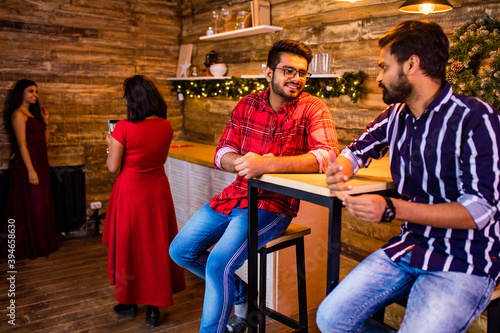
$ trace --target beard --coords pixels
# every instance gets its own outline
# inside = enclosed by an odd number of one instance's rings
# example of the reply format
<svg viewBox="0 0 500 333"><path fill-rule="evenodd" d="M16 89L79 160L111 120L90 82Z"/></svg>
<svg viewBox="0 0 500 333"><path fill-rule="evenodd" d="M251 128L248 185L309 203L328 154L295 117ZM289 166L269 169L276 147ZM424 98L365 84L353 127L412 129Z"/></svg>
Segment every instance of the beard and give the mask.
<svg viewBox="0 0 500 333"><path fill-rule="evenodd" d="M379 87L382 88L383 96L383 102L389 105L395 103L405 102L411 94L413 90L413 87L404 74L400 70L397 80L394 81L387 86L379 82Z"/></svg>
<svg viewBox="0 0 500 333"><path fill-rule="evenodd" d="M280 83L276 83L273 76L271 83L272 89L276 94L285 99L291 100L295 99L299 97L303 91L305 87L305 83L302 82L304 81L299 81L298 87L297 91L291 93L286 91L283 87L278 84Z"/></svg>

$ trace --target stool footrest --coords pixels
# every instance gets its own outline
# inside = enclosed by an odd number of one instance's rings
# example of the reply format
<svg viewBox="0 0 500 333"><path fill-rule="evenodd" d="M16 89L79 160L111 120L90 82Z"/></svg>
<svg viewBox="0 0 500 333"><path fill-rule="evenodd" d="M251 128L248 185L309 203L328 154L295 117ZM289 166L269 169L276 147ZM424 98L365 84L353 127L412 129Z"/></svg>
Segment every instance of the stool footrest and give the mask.
<svg viewBox="0 0 500 333"><path fill-rule="evenodd" d="M291 318L273 310L266 307L263 312L266 316L283 324L296 330L294 331L296 332L301 332L303 328L301 327L299 322Z"/></svg>

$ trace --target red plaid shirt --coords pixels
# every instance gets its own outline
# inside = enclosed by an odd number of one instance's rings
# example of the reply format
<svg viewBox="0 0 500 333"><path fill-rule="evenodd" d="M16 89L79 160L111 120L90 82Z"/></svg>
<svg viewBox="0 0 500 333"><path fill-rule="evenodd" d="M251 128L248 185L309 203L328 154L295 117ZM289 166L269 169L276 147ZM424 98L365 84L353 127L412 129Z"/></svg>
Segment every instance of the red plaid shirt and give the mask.
<svg viewBox="0 0 500 333"><path fill-rule="evenodd" d="M222 169L220 161L224 153L232 152L242 155L251 152L262 155L271 153L275 156L293 156L312 153L316 156L319 166L319 172L325 172L328 162L328 151L332 150L339 154L339 147L333 120L329 109L323 101L304 92L296 99L288 103L275 113L268 103L269 89L267 91L249 95L241 99L234 110L230 120L218 144L214 162L216 168ZM248 181L243 177L237 176L236 180L210 201L211 208L227 215L241 201L239 208L247 208ZM285 214L292 217L296 217L300 200L271 192L259 190L259 196L258 208L264 210Z"/></svg>

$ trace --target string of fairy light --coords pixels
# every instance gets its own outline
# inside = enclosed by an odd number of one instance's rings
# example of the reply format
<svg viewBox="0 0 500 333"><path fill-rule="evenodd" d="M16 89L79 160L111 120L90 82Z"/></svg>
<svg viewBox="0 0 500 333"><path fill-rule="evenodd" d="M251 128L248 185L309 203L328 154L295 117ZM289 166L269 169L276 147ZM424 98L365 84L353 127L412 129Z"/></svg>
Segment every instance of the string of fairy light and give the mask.
<svg viewBox="0 0 500 333"><path fill-rule="evenodd" d="M208 98L221 97L239 99L249 94L263 91L267 89L268 85L266 79L256 78L249 79L245 78L230 77L231 79L198 80L194 81L188 79L180 81L175 81L172 91L176 92L184 97L195 98ZM336 78L326 78L310 79L307 83L304 91L321 98L331 98L346 95L355 103L368 90L362 84L367 76L362 70L357 73L346 72L342 77Z"/></svg>

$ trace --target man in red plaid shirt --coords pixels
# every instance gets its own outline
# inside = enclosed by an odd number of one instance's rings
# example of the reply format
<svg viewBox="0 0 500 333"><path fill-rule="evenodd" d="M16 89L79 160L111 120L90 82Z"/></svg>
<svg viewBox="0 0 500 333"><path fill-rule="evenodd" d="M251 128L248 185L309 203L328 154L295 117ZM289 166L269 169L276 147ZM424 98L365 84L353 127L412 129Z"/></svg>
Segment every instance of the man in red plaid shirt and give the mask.
<svg viewBox="0 0 500 333"><path fill-rule="evenodd" d="M206 280L205 296L200 333L245 332L247 325L246 284L234 273L247 259L247 229L248 224L247 195L248 179L267 173L303 173L326 172L329 150L339 153L337 138L330 110L322 100L302 91L310 75L307 70L312 57L311 51L305 44L295 41L283 40L275 43L269 52L265 76L270 86L266 91L249 95L241 99L234 110L217 147L214 163L215 168L237 173L237 179L197 212L180 231L172 243L170 249L171 258L178 264ZM285 231L292 218L296 216L299 206L299 200L260 190L258 205L258 247L262 246ZM235 315L229 320L233 304L235 304ZM211 252L206 251L215 244Z"/></svg>

